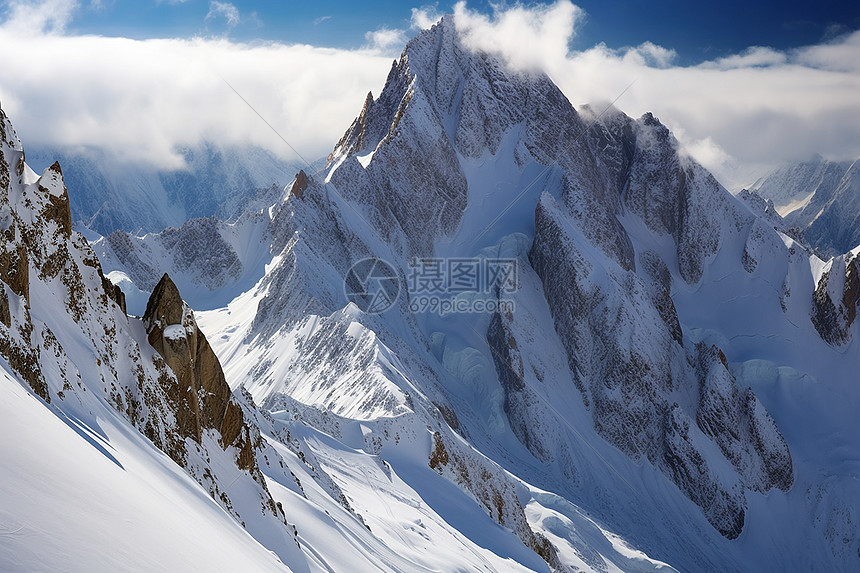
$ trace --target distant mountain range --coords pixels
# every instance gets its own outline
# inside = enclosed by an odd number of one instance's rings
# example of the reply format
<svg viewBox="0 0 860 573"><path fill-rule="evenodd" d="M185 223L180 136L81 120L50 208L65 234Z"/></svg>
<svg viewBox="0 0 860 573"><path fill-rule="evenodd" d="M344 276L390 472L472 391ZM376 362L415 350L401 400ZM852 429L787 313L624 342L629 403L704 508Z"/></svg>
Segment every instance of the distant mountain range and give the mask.
<svg viewBox="0 0 860 573"><path fill-rule="evenodd" d="M291 180L298 169L306 166L298 160L294 162L283 161L264 149L253 147L226 147L207 142L193 148L179 150L188 168L183 170L164 170L144 164L125 164L101 150L91 149L85 151L51 148L28 149L27 159L30 164L45 167L57 161L63 166L64 179L69 188L80 190L70 198L73 220L102 235L107 235L116 230L131 232L157 232L167 227L180 227L187 219L216 216L226 220L236 215L244 206L248 194L267 190L274 186L279 189Z"/></svg>
<svg viewBox="0 0 860 573"><path fill-rule="evenodd" d="M818 157L810 161L790 164L779 168L756 183L752 188L763 197L772 200L788 225L795 226L802 230L808 244L825 256L830 257L849 251L860 244L860 162L831 162Z"/></svg>

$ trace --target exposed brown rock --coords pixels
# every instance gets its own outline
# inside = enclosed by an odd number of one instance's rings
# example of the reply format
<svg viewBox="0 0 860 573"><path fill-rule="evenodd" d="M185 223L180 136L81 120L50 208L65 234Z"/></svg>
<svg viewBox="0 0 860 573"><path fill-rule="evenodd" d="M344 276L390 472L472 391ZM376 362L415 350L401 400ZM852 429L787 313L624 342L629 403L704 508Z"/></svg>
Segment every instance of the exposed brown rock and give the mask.
<svg viewBox="0 0 860 573"><path fill-rule="evenodd" d="M363 145L367 130L368 117L373 106L374 101L372 92L368 92L359 115L335 146L334 151L327 157L327 165L330 165L335 156L339 152L348 154L361 149Z"/></svg>
<svg viewBox="0 0 860 573"><path fill-rule="evenodd" d="M9 300L7 295L5 289L0 286L0 320L7 328L11 327L11 314L9 304Z"/></svg>
<svg viewBox="0 0 860 573"><path fill-rule="evenodd" d="M177 288L166 272L154 289L148 301L144 316L144 321L147 326L148 339L151 345L155 346L159 344L165 326L175 324L181 324L185 313L184 303Z"/></svg>
<svg viewBox="0 0 860 573"><path fill-rule="evenodd" d="M240 407L232 402L228 402L225 414L220 429L222 444L225 448L236 440L239 436L243 428L244 422L243 415Z"/></svg>
<svg viewBox="0 0 860 573"><path fill-rule="evenodd" d="M303 192L307 189L309 181L306 173L301 169L296 176L295 181L290 191L290 195L295 196L300 199L302 198Z"/></svg>
<svg viewBox="0 0 860 573"><path fill-rule="evenodd" d="M149 342L161 355L176 377L176 381L172 388L167 388L168 394L177 406L176 416L180 431L184 437L191 437L199 442L204 429L215 429L221 434L221 445L225 449L234 443L240 436L244 427L243 415L240 407L231 401L231 391L225 379L221 366L204 335L198 328L191 311L184 303L173 281L165 274L155 288L150 298L143 318L147 328ZM165 332L169 327L173 327L166 337Z"/></svg>
<svg viewBox="0 0 860 573"><path fill-rule="evenodd" d="M0 251L0 278L11 288L13 292L25 298L29 303L29 269L27 252L23 245L19 244L15 250L8 250Z"/></svg>
<svg viewBox="0 0 860 573"><path fill-rule="evenodd" d="M434 440L434 447L429 460L429 466L433 469L437 469L437 471L441 471L440 466L446 466L449 462L449 457L442 440L441 436L438 432L434 432L433 436Z"/></svg>
<svg viewBox="0 0 860 573"><path fill-rule="evenodd" d="M126 302L125 295L121 288L110 281L102 272L100 266L97 268L102 281L102 285L106 295L118 305L122 310L124 314L127 314Z"/></svg>
<svg viewBox="0 0 860 573"><path fill-rule="evenodd" d="M38 348L34 348L21 344L4 332L0 332L0 355L4 357L13 370L31 387L34 393L50 404L51 399L46 381L41 370L41 363ZM32 333L32 326L28 320L27 324L18 326L20 336L26 340L30 338Z"/></svg>
<svg viewBox="0 0 860 573"><path fill-rule="evenodd" d="M48 196L49 200L44 212L44 215L47 219L56 221L66 238L71 237L72 223L69 198L64 184L62 194L58 196L50 193L46 188L39 186ZM57 161L48 168L46 175L51 176L57 176L62 182L62 169Z"/></svg>
<svg viewBox="0 0 860 573"><path fill-rule="evenodd" d="M374 102L372 92L369 91L366 97L361 111L357 120L359 128L358 137L356 145L356 149L361 149L363 145L367 129L367 122L369 113Z"/></svg>

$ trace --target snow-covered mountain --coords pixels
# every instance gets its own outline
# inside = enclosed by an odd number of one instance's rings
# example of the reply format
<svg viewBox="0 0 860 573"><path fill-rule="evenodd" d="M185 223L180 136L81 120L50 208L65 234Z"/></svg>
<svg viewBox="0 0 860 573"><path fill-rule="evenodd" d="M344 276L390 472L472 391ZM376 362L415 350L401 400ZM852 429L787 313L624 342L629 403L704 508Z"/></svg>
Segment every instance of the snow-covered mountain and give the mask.
<svg viewBox="0 0 860 573"><path fill-rule="evenodd" d="M236 220L197 219L155 235L114 234L87 245L66 218L37 217L53 203L23 166L9 187L10 234L1 267L7 298L38 318L6 323L15 352L5 351L11 409L30 399L47 420L74 414L75 427L130 471L107 485L111 497L152 472L170 488L188 488L189 524L203 521L206 492L219 504L218 535L250 569L278 564L239 529L240 525L291 569L336 571L511 570L560 571L855 571L859 562L860 438L856 309L860 295L858 249L824 262L796 240L767 203L754 196L735 198L682 150L668 129L649 113L636 120L612 108L574 108L545 74L510 70L493 56L466 47L453 18L446 18L408 43L377 98L369 94L357 118L337 143L322 174L301 171L269 207L253 203ZM85 286L68 294L37 256L18 253L66 243ZM88 410L71 410L59 374L75 370L48 352L41 325L49 326L82 376ZM93 251L139 309L130 318L108 298L124 299L101 272ZM23 448L5 446L17 468L46 463ZM34 352L49 356L45 386L27 370ZM18 478L3 480L4 490L39 498L34 486ZM131 521L154 544L163 543L147 514ZM40 564L31 544L32 557L16 562L14 547L0 556L18 570ZM94 478L66 456L58 462L81 483ZM156 444L185 470L166 476ZM44 189L62 189L58 166L42 175ZM53 294L24 305L23 283ZM68 524L44 511L41 527L53 533ZM9 166L18 164L17 139L4 148ZM102 333L123 343L105 356ZM82 529L73 541L92 545L93 529ZM11 523L24 523L29 511L17 504ZM132 408L128 394L154 397ZM187 563L165 551L166 567ZM92 562L78 554L72 568L83 569ZM60 444L79 438L56 429ZM161 420L165 435L147 429Z"/></svg>
<svg viewBox="0 0 860 573"><path fill-rule="evenodd" d="M846 252L860 244L860 165L856 162L831 162L818 157L810 161L792 164L779 168L753 185L752 189L765 198L772 200L788 225L796 227L802 231L808 244L825 256L835 256Z"/></svg>
<svg viewBox="0 0 860 573"><path fill-rule="evenodd" d="M202 328L211 334L232 385L242 385L278 420L294 419L295 406L357 420L366 428L365 446L397 467L399 438L388 429L389 420L417 419L433 428L434 408L454 433L527 484L531 498L523 504L532 530L546 537L564 557L586 554L570 511L587 513L650 555L685 570L787 570L817 566L850 571L856 562L856 486L843 464L859 450L851 408L857 406L853 271L840 261L823 262L782 231L776 221L734 198L680 149L668 130L649 114L636 121L615 110L574 109L545 75L513 73L491 57L464 49L452 19L413 39L393 68L379 97L368 96L360 114L334 149L325 178L313 178L272 213L273 259L260 283L221 310L203 313ZM408 290L417 257L449 260L504 258L518 261L519 289L502 297L514 303L515 312L439 315L410 310L421 293ZM340 286L352 263L370 255L391 263L406 289L392 309L380 315L357 312ZM453 473L451 480L479 500L473 480ZM458 442L437 426L445 451ZM836 454L828 439L851 454Z"/></svg>
<svg viewBox="0 0 860 573"><path fill-rule="evenodd" d="M129 311L137 315L142 315L150 293L161 273L168 273L180 287L184 297L194 308L203 310L223 307L239 294L252 287L263 275L266 263L271 261L268 208L250 209L229 223L214 217L187 220L180 228L168 227L160 232L137 235L117 230L106 237L89 234L91 245L106 269L110 269L109 278L124 289Z"/></svg>
<svg viewBox="0 0 860 573"><path fill-rule="evenodd" d="M178 150L185 163L185 169L170 170L142 164L124 162L99 149L84 150L44 147L28 150L29 163L38 166L47 166L56 161L62 165L67 186L78 191L70 197L73 220L104 236L116 230L131 232L157 232L169 226L180 227L187 219L216 216L228 221L242 210L249 196L256 193L270 203L276 199L269 192L273 185L279 189L294 176L297 164L281 160L266 150L251 146L245 148L220 146L206 141L194 147Z"/></svg>
<svg viewBox="0 0 860 573"><path fill-rule="evenodd" d="M4 464L8 464L2 480L4 523L17 524L4 532L3 570L90 569L90 564L105 568L129 568L129 558L159 569L197 561L216 564L219 558L241 563L228 555L231 549L264 568L275 569L279 561L235 531L239 522L286 561L301 561L295 534L269 493L259 464L268 465L267 450L253 418L259 414L242 394L233 395L223 377L220 364L166 275L153 295L143 321L126 317L123 293L104 277L99 262L83 237L72 231L69 201L60 166L55 163L38 176L26 165L22 147L7 117L0 112L0 209L3 225L0 303L0 347L3 375ZM186 511L190 521L224 542L216 557L204 555L206 537L196 532L169 539L159 531L168 515L179 521ZM151 547L138 545L136 534L165 546L165 554L155 555ZM117 544L100 547L99 531ZM163 485L164 498L146 481ZM118 500L118 506L101 513L111 500ZM217 503L215 513L204 491ZM235 519L229 525L218 513Z"/></svg>
<svg viewBox="0 0 860 573"><path fill-rule="evenodd" d="M530 529L518 496L524 491L521 483L462 442L445 447L440 434L402 419L386 424L403 444L399 465L408 482L377 454L361 448L369 428L329 412L314 413L297 404L281 421L256 408L245 389L229 390L219 360L172 280L164 274L155 286L141 318L126 316L124 293L104 277L100 263L82 235L72 230L68 195L58 163L37 175L26 165L22 147L7 117L0 112L0 215L3 236L0 270L0 378L3 473L0 477L0 569L7 571L64 570L77 571L226 570L285 571L548 570L544 558L562 567L550 543ZM643 557L581 516L580 521L592 528L589 539L610 560L638 562ZM414 444L435 448L437 464L474 480L479 500L451 485L427 463L428 455ZM365 518L355 507L385 509ZM497 508L495 518L480 512L485 505Z"/></svg>

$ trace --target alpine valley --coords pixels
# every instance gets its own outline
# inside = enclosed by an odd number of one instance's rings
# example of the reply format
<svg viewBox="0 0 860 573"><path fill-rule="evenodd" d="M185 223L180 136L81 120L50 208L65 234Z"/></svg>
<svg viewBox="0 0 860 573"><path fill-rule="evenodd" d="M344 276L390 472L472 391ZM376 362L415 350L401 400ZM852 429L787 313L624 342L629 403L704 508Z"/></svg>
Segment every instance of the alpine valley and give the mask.
<svg viewBox="0 0 860 573"><path fill-rule="evenodd" d="M843 237L857 237L853 219L825 246L843 249L824 261L798 227L816 222L784 220L757 191L733 196L681 148L670 131L651 113L635 119L608 105L574 107L543 72L518 70L466 45L452 16L411 39L378 94L369 96L320 171L305 167L287 187L258 191L263 179L248 180L246 200L219 190L232 216L199 218L144 236L126 231L155 223L133 221L134 209L113 208L127 230L73 226L69 195L108 196L65 184L59 162L35 174L10 121L0 112L0 460L0 571L142 571L857 571L860 567L860 326L860 246L844 253ZM416 312L415 265L427 260L506 261L516 264L515 288L485 288L489 312ZM400 292L384 312L370 312L351 266L368 258L392 268ZM857 194L855 167L835 165L836 196ZM251 175L283 169L269 158ZM76 176L81 185L95 185L104 175ZM217 169L235 173L226 154ZM194 180L214 185L220 175ZM473 303L473 291L455 297Z"/></svg>

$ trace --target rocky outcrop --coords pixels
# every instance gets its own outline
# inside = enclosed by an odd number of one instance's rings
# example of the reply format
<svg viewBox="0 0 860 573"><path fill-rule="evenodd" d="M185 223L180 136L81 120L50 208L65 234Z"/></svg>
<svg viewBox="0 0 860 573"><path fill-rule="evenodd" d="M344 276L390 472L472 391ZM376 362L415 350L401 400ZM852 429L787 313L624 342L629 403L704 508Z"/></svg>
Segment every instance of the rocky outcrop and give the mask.
<svg viewBox="0 0 860 573"><path fill-rule="evenodd" d="M725 456L743 479L744 486L763 493L775 487L786 492L794 482L792 459L787 446L775 423L750 389L741 392L729 370L725 355L716 347L705 348L701 344L698 348L698 373L701 381L699 389L699 402L696 414L696 422L702 432L716 442Z"/></svg>
<svg viewBox="0 0 860 573"><path fill-rule="evenodd" d="M852 326L856 318L858 304L860 304L860 256L849 255L833 258L818 281L812 299L811 321L818 333L829 344L835 346L845 345L852 340Z"/></svg>
<svg viewBox="0 0 860 573"><path fill-rule="evenodd" d="M539 431L541 425L531 418L531 406L534 401L524 381L523 363L517 342L509 326L512 317L496 312L491 320L487 335L487 340L504 394L504 411L507 416L512 430L519 440L538 460L550 461L553 457L548 446Z"/></svg>
<svg viewBox="0 0 860 573"><path fill-rule="evenodd" d="M82 240L72 241L68 197L59 165L55 163L34 180L26 180L23 148L5 113L0 108L0 282L0 354L34 393L47 402L52 402L52 390L43 368L48 364L46 357L55 339L49 328L33 318L31 304L31 281L56 280L61 289L57 294L70 314L77 320L82 319L86 307L81 273L72 254L81 244Z"/></svg>
<svg viewBox="0 0 860 573"><path fill-rule="evenodd" d="M175 408L177 428L181 436L191 438L200 444L203 431L210 429L218 432L221 445L225 449L234 445L239 451L238 461L241 469L250 469L256 465L252 452L253 446L249 430L245 425L241 408L233 401L230 389L226 382L220 363L194 320L193 313L183 301L176 287L168 275L164 274L151 295L143 318L149 342L160 354L175 375L175 381L169 381L165 390Z"/></svg>
<svg viewBox="0 0 860 573"><path fill-rule="evenodd" d="M40 179L39 189L44 193L48 194L48 202L43 212L46 219L54 221L59 227L64 237L70 237L72 229L72 221L68 194L63 179L62 172L59 162L54 162L46 171Z"/></svg>
<svg viewBox="0 0 860 573"><path fill-rule="evenodd" d="M675 306L671 296L672 278L666 263L654 252L649 250L640 255L640 268L651 280L654 287L651 291L651 298L653 304L671 335L673 340L683 346L683 334Z"/></svg>
<svg viewBox="0 0 860 573"><path fill-rule="evenodd" d="M566 571L559 559L557 548L543 535L532 530L516 493L516 484L506 476L506 473L468 448L459 447L453 442L443 437L440 432L432 432L433 442L428 464L436 472L447 477L466 491L484 508L495 522L516 534L525 545L537 553L555 571Z"/></svg>
<svg viewBox="0 0 860 573"><path fill-rule="evenodd" d="M26 300L29 300L29 267L27 253L23 245L18 245L14 248L4 248L0 254L0 280L7 284L12 291ZM11 246L15 239L15 235L14 231L10 233L8 228L4 233L4 245Z"/></svg>
<svg viewBox="0 0 860 573"><path fill-rule="evenodd" d="M301 199L305 190L306 190L309 182L308 177L304 171L305 170L300 170L296 176L295 180L290 190L289 194L298 198Z"/></svg>
<svg viewBox="0 0 860 573"><path fill-rule="evenodd" d="M125 315L127 311L125 295L119 285L114 284L108 279L104 275L99 267L99 273L101 278L102 286L108 297L116 303L122 310Z"/></svg>
<svg viewBox="0 0 860 573"><path fill-rule="evenodd" d="M151 294L143 319L149 343L159 354L170 371L159 378L160 389L165 393L170 413L175 419L174 433L181 439L191 439L203 448L207 448L206 435L213 436L223 451L231 451L233 464L248 474L257 484L262 501L263 512L285 523L283 512L272 499L265 480L258 465L257 456L266 448L259 428L246 420L245 412L252 411L248 397L234 396L226 382L221 365L202 332L198 328L191 309L185 304L170 277L165 273ZM237 516L227 493L213 476L208 464L194 464L181 455L173 458L184 466L229 510Z"/></svg>
<svg viewBox="0 0 860 573"><path fill-rule="evenodd" d="M693 431L696 430L690 419L676 403L666 412L665 419L663 448L660 466L685 494L688 498L700 507L708 520L721 534L730 539L738 538L743 528L745 519L745 502L743 494L737 481L727 487L711 469L704 453L696 446Z"/></svg>

